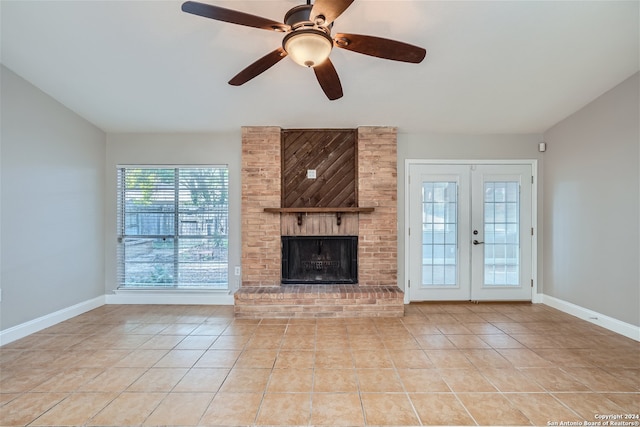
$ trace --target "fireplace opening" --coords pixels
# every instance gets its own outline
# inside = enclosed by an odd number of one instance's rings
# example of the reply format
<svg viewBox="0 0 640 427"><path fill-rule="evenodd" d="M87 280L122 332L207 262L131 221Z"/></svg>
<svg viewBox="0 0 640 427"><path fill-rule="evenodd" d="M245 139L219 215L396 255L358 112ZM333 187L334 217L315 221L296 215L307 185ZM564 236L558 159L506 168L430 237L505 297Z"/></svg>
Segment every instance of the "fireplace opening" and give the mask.
<svg viewBox="0 0 640 427"><path fill-rule="evenodd" d="M357 250L358 236L282 236L282 284L357 284Z"/></svg>

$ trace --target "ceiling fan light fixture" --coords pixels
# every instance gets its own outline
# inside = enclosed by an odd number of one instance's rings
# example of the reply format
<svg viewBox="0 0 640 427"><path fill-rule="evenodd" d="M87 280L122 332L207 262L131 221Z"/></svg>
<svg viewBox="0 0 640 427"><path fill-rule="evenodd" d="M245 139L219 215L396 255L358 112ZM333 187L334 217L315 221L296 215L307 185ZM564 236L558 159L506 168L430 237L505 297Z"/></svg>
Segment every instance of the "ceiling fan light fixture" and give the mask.
<svg viewBox="0 0 640 427"><path fill-rule="evenodd" d="M330 36L321 30L313 29L304 29L291 32L283 39L283 47L292 60L301 66L310 67L314 67L323 63L329 56L333 45L333 41Z"/></svg>

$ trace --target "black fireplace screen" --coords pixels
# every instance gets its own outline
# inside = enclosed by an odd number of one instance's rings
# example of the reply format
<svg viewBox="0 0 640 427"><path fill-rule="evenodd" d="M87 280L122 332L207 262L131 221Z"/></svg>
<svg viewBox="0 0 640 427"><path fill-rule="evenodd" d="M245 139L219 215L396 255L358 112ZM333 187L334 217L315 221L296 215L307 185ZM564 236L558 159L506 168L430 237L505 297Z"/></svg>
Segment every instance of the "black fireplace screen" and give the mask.
<svg viewBox="0 0 640 427"><path fill-rule="evenodd" d="M282 236L282 284L357 284L357 236Z"/></svg>

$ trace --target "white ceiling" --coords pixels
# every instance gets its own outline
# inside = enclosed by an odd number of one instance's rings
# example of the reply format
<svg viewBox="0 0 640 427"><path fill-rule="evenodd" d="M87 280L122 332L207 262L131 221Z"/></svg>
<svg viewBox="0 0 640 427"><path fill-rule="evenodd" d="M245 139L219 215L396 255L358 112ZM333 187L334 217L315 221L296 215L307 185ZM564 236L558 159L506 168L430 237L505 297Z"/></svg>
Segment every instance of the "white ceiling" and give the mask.
<svg viewBox="0 0 640 427"><path fill-rule="evenodd" d="M400 132L488 133L541 133L639 70L639 1L447 1L357 0L335 21L333 31L375 35L426 47L428 57L419 65L388 61L334 48L331 57L343 85L344 97L334 102L326 99L311 70L300 67L287 58L241 87L230 86L226 82L243 68L280 45L282 34L220 22L180 12L181 1L1 1L2 63L106 132L228 132L247 125L273 125L285 128L308 127L353 127L367 125L397 126ZM305 0L202 1L281 21L287 10Z"/></svg>

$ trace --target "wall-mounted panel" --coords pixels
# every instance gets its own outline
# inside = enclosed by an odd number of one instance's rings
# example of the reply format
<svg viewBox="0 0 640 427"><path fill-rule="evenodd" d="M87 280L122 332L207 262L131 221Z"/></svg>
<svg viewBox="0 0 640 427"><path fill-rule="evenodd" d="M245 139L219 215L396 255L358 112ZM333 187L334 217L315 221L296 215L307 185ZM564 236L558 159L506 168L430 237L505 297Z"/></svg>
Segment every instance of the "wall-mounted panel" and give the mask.
<svg viewBox="0 0 640 427"><path fill-rule="evenodd" d="M356 207L358 202L357 197L357 130L348 129L328 130L324 129L282 130L282 207Z"/></svg>

